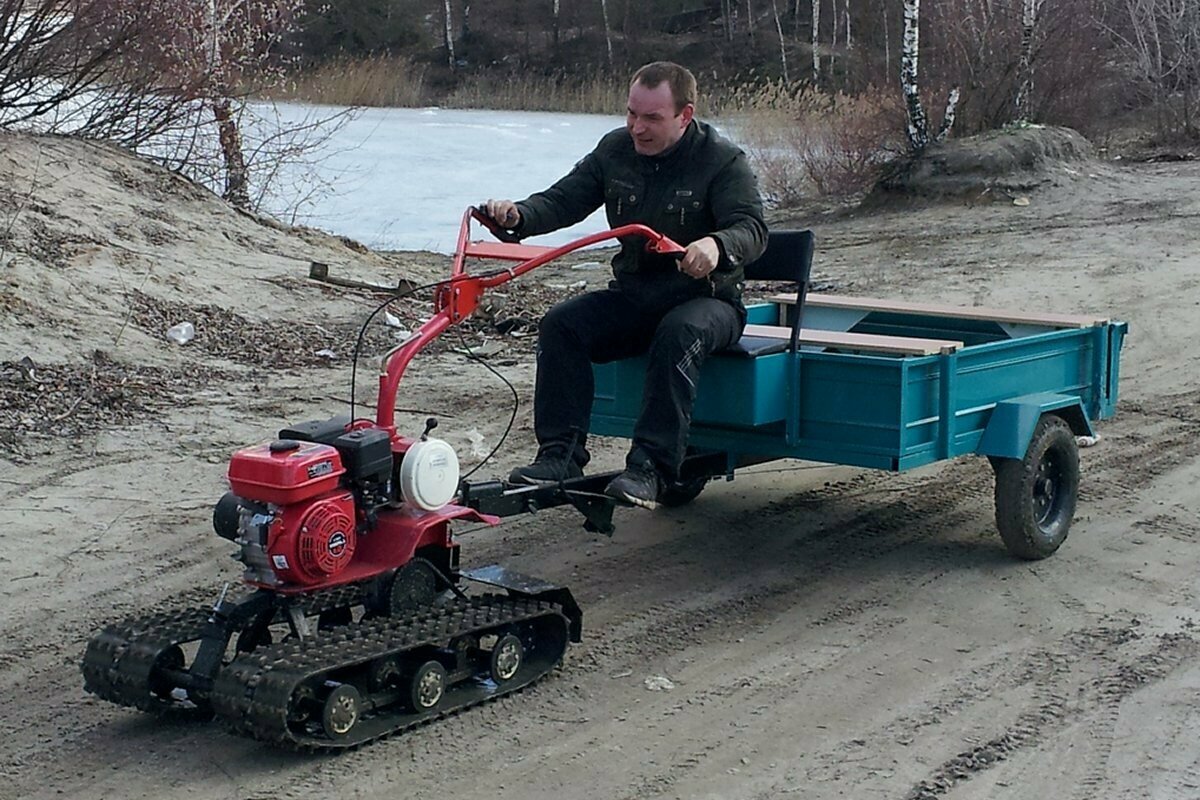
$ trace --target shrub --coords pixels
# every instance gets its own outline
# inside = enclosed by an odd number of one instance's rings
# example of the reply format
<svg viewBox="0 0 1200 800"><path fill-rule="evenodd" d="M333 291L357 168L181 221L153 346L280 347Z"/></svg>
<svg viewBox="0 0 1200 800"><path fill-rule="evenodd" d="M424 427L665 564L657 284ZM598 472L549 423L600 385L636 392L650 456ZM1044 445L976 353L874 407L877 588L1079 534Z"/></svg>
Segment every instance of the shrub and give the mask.
<svg viewBox="0 0 1200 800"><path fill-rule="evenodd" d="M838 197L861 193L873 183L884 160L903 147L904 113L899 93L872 88L857 95L826 94L809 87L792 88L773 81L749 93L736 113L734 125L756 168L766 198L774 205L791 206L814 193Z"/></svg>

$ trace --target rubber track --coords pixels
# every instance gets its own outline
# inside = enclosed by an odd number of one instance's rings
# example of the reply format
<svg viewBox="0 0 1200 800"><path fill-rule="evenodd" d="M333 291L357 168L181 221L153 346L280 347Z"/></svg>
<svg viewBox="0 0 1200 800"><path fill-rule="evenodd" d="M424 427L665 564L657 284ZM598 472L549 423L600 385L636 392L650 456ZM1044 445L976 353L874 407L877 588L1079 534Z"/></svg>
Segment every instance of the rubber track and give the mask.
<svg viewBox="0 0 1200 800"><path fill-rule="evenodd" d="M150 683L153 669L159 656L171 647L200 639L212 612L211 608L191 607L174 609L109 624L89 640L81 667L85 690L116 704L158 714L183 714L187 716L210 716L211 712L188 703L160 698L152 693ZM366 584L351 584L322 591L297 599L296 603L307 615L362 602Z"/></svg>
<svg viewBox="0 0 1200 800"><path fill-rule="evenodd" d="M319 638L306 641L290 640L243 655L220 671L211 698L214 710L239 733L302 750L343 750L433 721L485 701L515 692L549 673L561 660L563 652L557 654L539 671L487 694L421 714L379 711L370 724L361 723L354 729L359 735L336 741L297 733L287 726L291 700L298 687L320 675L419 648L444 646L455 637L486 631L503 625L556 616L561 620L563 647L565 653L567 621L558 607L550 603L498 595L484 595L454 601L451 605L431 608L405 619L383 618L322 632Z"/></svg>
<svg viewBox="0 0 1200 800"><path fill-rule="evenodd" d="M110 702L154 713L174 713L185 709L192 714L200 713L196 707L162 699L154 695L150 689L151 672L159 655L173 645L199 638L211 611L204 608L192 608L131 619L105 627L89 641L82 665L86 690Z"/></svg>

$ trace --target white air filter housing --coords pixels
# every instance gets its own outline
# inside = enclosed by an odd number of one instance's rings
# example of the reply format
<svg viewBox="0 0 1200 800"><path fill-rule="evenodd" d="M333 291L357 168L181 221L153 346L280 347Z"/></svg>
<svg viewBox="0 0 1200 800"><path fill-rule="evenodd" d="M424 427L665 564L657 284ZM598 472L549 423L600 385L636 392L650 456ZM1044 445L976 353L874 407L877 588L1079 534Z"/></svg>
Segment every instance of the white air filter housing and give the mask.
<svg viewBox="0 0 1200 800"><path fill-rule="evenodd" d="M427 438L412 445L405 454L400 469L400 492L406 502L423 510L432 511L441 508L450 502L457 493L459 480L459 463L454 449L444 440Z"/></svg>

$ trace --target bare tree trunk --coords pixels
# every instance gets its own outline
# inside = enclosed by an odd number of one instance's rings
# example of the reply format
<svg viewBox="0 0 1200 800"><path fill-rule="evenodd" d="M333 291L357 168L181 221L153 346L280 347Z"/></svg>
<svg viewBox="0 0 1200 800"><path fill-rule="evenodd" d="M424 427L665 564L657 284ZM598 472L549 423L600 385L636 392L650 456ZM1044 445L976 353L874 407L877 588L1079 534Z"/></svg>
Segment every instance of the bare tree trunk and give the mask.
<svg viewBox="0 0 1200 800"><path fill-rule="evenodd" d="M750 0L746 0L747 22L747 28L749 39L752 44L754 41L754 18Z"/></svg>
<svg viewBox="0 0 1200 800"><path fill-rule="evenodd" d="M733 0L721 0L721 8L722 20L725 38L727 42L733 42L733 22L732 18L733 14L732 4Z"/></svg>
<svg viewBox="0 0 1200 800"><path fill-rule="evenodd" d="M446 48L449 68L453 71L456 69L456 59L454 50L451 0L444 0L444 43Z"/></svg>
<svg viewBox="0 0 1200 800"><path fill-rule="evenodd" d="M851 25L850 0L845 0L844 4L845 26L845 36L844 40L847 51L853 49Z"/></svg>
<svg viewBox="0 0 1200 800"><path fill-rule="evenodd" d="M812 47L812 78L814 86L819 85L820 75L820 59L818 45L818 41L820 14L820 0L811 0L812 20L811 45Z"/></svg>
<svg viewBox="0 0 1200 800"><path fill-rule="evenodd" d="M829 69L830 81L832 84L834 73L836 58L839 24L838 15L837 0L829 0L831 7L831 19L832 25L830 54L829 59Z"/></svg>
<svg viewBox="0 0 1200 800"><path fill-rule="evenodd" d="M466 40L470 34L470 13L471 5L469 0L466 0L463 5L463 15L462 19L460 41Z"/></svg>
<svg viewBox="0 0 1200 800"><path fill-rule="evenodd" d="M907 134L910 150L916 153L922 152L929 143L928 122L920 99L918 81L919 21L919 12L920 0L904 0L904 30L901 66L901 82L907 110Z"/></svg>
<svg viewBox="0 0 1200 800"><path fill-rule="evenodd" d="M777 0L772 0L772 9L779 43L782 74L783 79L785 83L789 82L788 68L786 54L786 45L777 3Z"/></svg>
<svg viewBox="0 0 1200 800"><path fill-rule="evenodd" d="M223 197L237 207L246 209L250 207L249 184L242 139L227 86L223 77L221 34L222 27L215 0L208 0L206 12L207 66L209 74L216 77L209 99L218 131L218 137L225 168L225 188Z"/></svg>
<svg viewBox="0 0 1200 800"><path fill-rule="evenodd" d="M223 197L235 206L244 209L250 207L249 186L248 174L244 155L242 139L232 101L227 97L215 97L212 102L212 108L218 129L219 141L225 165L225 188Z"/></svg>
<svg viewBox="0 0 1200 800"><path fill-rule="evenodd" d="M885 65L884 63L885 74L891 71L890 50L890 41L889 22L887 12L887 4L886 2L882 4L883 27L885 52Z"/></svg>
<svg viewBox="0 0 1200 800"><path fill-rule="evenodd" d="M607 0L601 0L604 29L606 42L608 67L611 72L614 68L614 60Z"/></svg>
<svg viewBox="0 0 1200 800"><path fill-rule="evenodd" d="M553 0L553 41L556 48L560 45L560 0Z"/></svg>

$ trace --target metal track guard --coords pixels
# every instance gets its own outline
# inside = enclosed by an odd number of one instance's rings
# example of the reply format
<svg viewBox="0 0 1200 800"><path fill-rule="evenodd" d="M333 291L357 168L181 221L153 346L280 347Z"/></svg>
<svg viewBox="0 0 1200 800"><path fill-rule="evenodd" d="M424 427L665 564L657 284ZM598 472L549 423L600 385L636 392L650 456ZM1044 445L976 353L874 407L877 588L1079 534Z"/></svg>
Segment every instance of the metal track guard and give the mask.
<svg viewBox="0 0 1200 800"><path fill-rule="evenodd" d="M549 602L559 606L569 622L569 637L572 642L577 643L581 642L582 624L582 611L568 588L555 585L514 571L499 565L491 565L459 572L460 577L476 582L506 590L511 595Z"/></svg>

